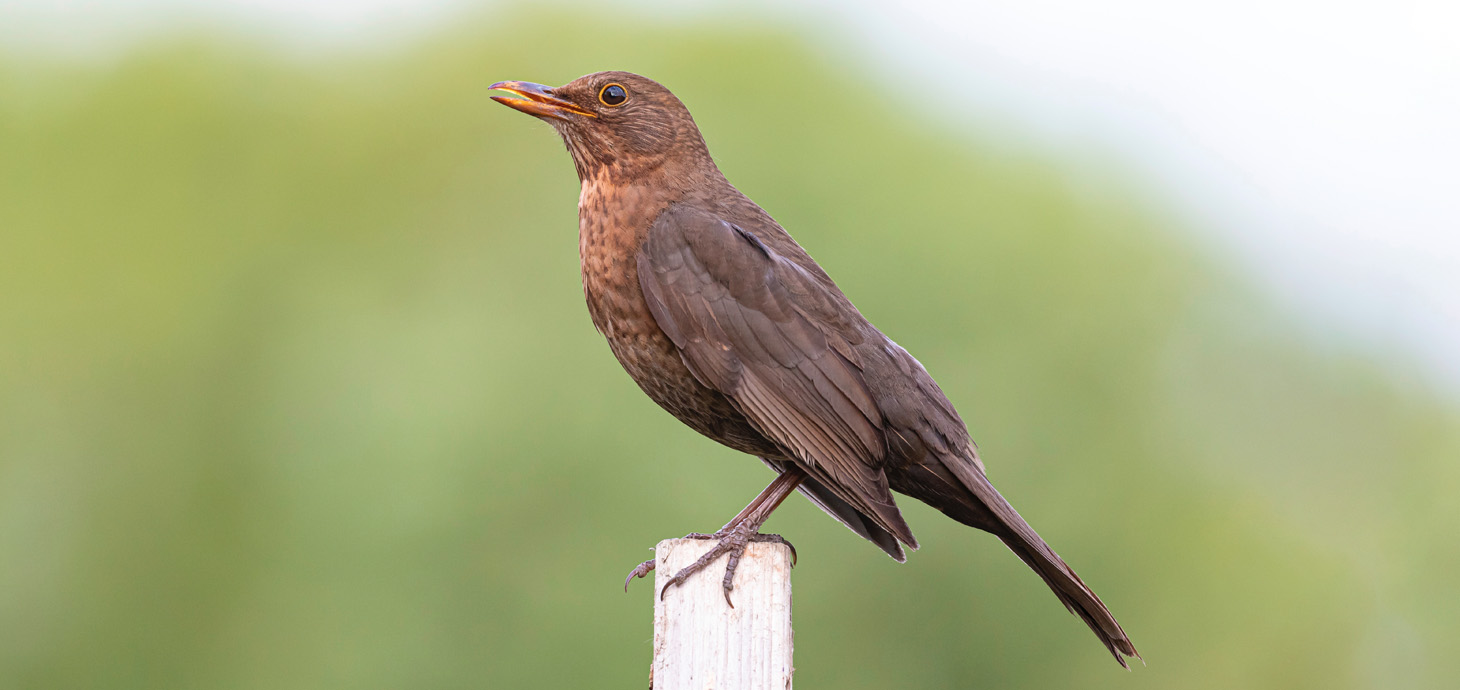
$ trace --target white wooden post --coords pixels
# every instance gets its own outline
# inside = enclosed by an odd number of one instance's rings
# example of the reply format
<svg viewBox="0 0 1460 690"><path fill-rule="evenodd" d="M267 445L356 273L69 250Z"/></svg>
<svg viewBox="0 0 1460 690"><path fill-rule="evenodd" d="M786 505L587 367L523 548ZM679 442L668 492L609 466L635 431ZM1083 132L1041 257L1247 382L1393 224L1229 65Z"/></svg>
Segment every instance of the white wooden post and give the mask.
<svg viewBox="0 0 1460 690"><path fill-rule="evenodd" d="M725 603L722 587L724 557L659 597L665 581L716 545L712 540L672 539L659 542L656 548L654 631L654 648L651 676L653 690L787 690L791 689L793 638L791 616L790 549L781 543L750 543L734 574L733 609Z"/></svg>

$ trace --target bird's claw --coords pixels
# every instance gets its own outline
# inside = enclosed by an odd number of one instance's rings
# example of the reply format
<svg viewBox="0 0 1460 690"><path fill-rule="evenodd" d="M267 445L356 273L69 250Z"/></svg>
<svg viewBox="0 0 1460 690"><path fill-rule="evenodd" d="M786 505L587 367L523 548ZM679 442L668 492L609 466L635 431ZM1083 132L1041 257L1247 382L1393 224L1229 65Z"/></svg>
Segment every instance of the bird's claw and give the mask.
<svg viewBox="0 0 1460 690"><path fill-rule="evenodd" d="M656 559L649 559L636 566L629 574L624 583L624 591L627 593L629 586L633 579L645 577L656 568Z"/></svg>
<svg viewBox="0 0 1460 690"><path fill-rule="evenodd" d="M779 535L753 532L737 525L712 534L692 533L685 535L685 539L715 540L719 542L694 562L671 577L660 591L661 601L670 587L682 584L695 573L702 570L723 555L728 555L722 586L727 605L735 608L730 596L733 589L733 576L749 543L772 543L783 544L790 550L792 568L796 564L798 556L793 544ZM625 579L624 588L626 593L633 579L643 578L656 569L657 563L655 559L650 559L636 566Z"/></svg>
<svg viewBox="0 0 1460 690"><path fill-rule="evenodd" d="M767 543L775 543L784 545L789 549L791 557L791 567L795 568L798 558L797 551L792 543L781 536L777 534L765 534L757 533L750 536L750 542Z"/></svg>
<svg viewBox="0 0 1460 690"><path fill-rule="evenodd" d="M694 562L682 569L668 580L660 592L661 601L670 587L681 585L692 575L705 568L723 555L728 556L725 572L722 581L722 589L726 603L731 608L735 608L731 596L734 574L749 543L764 542L783 544L790 548L793 568L797 558L794 546L780 535L751 532L743 527L737 526L714 534L692 533L685 538L718 540L718 543Z"/></svg>
<svg viewBox="0 0 1460 690"><path fill-rule="evenodd" d="M683 584L691 576L717 560L723 555L729 555L722 584L725 599L730 608L734 607L730 597L733 586L733 575L741 556L748 545L750 535L736 527L713 535L690 534L688 538L703 539L719 539L718 543L695 561L682 569L666 581L660 592L661 601L670 588Z"/></svg>

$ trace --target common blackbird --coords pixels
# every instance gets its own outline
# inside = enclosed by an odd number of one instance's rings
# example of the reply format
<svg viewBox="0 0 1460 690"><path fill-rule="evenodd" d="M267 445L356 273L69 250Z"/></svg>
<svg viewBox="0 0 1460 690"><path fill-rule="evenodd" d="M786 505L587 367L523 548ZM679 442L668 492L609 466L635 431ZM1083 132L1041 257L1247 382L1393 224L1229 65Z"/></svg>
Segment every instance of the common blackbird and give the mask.
<svg viewBox="0 0 1460 690"><path fill-rule="evenodd" d="M991 485L963 420L918 360L868 322L815 262L770 215L729 183L715 164L690 113L679 99L655 81L628 72L599 72L558 87L509 80L491 86L515 96L492 96L496 101L549 123L565 141L581 183L579 236L582 284L592 321L626 371L651 399L696 431L727 446L759 457L779 476L739 514L714 535L693 535L719 542L706 556L671 578L665 590L722 556L728 556L722 587L729 602L735 566L749 541L780 538L757 530L793 489L898 561L905 561L902 545L916 550L917 542L894 502L892 490L919 499L962 523L994 534L1045 581L1070 611L1084 620L1123 667L1137 651L1103 603ZM629 580L654 568L652 559L635 569Z"/></svg>

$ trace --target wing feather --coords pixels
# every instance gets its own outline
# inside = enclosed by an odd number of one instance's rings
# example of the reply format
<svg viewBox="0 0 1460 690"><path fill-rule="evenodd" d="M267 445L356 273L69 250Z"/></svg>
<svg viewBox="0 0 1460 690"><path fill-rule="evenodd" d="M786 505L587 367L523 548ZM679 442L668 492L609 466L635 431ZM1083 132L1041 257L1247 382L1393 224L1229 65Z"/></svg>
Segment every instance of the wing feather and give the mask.
<svg viewBox="0 0 1460 690"><path fill-rule="evenodd" d="M867 386L851 343L845 341L836 307L825 288L794 263L776 254L750 231L702 211L677 204L656 219L637 258L640 285L652 315L679 350L684 362L701 383L727 396L748 420L830 493L912 548L917 543L895 506L883 468L887 451L885 420Z"/></svg>

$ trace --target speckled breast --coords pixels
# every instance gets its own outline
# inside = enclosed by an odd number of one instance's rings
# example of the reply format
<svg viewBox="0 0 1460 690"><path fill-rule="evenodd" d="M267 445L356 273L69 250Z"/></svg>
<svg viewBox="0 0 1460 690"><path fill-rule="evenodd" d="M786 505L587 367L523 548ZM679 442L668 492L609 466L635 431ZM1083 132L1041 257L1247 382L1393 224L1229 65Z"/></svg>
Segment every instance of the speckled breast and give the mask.
<svg viewBox="0 0 1460 690"><path fill-rule="evenodd" d="M644 300L637 274L637 254L653 221L668 204L646 186L610 186L586 179L580 199L580 265L585 298L593 323L627 373L651 399L684 423L704 435L737 450L758 455L781 455L774 445L754 429L725 396L700 384L684 363L676 346L659 327Z"/></svg>

